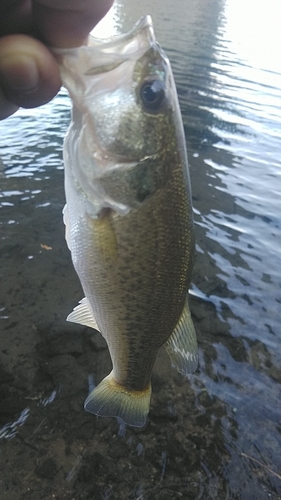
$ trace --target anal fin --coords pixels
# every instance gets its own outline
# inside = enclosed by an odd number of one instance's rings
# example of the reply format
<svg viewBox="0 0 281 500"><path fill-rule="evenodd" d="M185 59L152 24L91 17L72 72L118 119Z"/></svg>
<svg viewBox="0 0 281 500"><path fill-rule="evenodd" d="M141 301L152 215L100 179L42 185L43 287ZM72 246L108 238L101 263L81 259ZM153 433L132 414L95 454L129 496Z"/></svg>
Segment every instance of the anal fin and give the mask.
<svg viewBox="0 0 281 500"><path fill-rule="evenodd" d="M182 314L175 329L172 334L164 345L164 347L174 365L180 373L187 374L194 372L198 365L198 350L196 334L188 304L188 302L186 301Z"/></svg>
<svg viewBox="0 0 281 500"><path fill-rule="evenodd" d="M84 325L95 329L99 331L99 328L93 315L88 299L85 296L67 317L66 320L72 322Z"/></svg>

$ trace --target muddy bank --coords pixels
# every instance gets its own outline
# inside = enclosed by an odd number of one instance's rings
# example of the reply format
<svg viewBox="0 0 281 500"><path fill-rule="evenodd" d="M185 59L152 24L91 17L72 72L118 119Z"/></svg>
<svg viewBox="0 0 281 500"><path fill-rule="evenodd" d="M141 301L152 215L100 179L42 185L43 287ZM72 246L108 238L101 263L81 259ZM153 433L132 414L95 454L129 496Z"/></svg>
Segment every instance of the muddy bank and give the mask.
<svg viewBox="0 0 281 500"><path fill-rule="evenodd" d="M262 465L251 461L250 457L240 457L240 465L234 461L225 439L225 428L235 441L237 429L234 410L215 397L211 397L202 384L194 390L188 381L172 369L164 350L159 353L152 380L153 392L151 407L147 425L142 429L122 428L115 419L97 418L83 411L83 403L88 391L88 381L96 383L110 371L111 363L106 346L99 333L87 328L68 326L69 331L58 332L55 324L46 331L41 325L34 325L30 334L34 341L30 353L26 347L6 354L15 370L2 369L0 390L1 404L0 414L1 438L1 480L0 484L1 500L106 499L158 500L182 498L191 499L215 499L236 498L248 500L279 499L281 492L281 482ZM214 307L192 298L191 303L200 343L201 325L206 331L206 324L219 324ZM227 474L228 468L237 466L237 496L228 496ZM251 484L247 484L247 475L251 476ZM253 489L253 478L257 485Z"/></svg>

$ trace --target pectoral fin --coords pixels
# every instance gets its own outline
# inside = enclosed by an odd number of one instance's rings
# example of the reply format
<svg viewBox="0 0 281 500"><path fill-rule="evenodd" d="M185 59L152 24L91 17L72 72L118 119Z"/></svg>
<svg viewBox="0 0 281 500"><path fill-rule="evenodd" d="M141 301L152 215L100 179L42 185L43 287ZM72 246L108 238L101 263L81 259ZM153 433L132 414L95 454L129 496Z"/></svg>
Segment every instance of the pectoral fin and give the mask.
<svg viewBox="0 0 281 500"><path fill-rule="evenodd" d="M95 319L92 312L87 298L85 296L79 303L68 316L66 320L72 322L81 324L95 329L99 331L99 327L98 327Z"/></svg>
<svg viewBox="0 0 281 500"><path fill-rule="evenodd" d="M177 325L172 334L164 345L164 347L174 365L180 373L186 374L194 372L196 370L198 363L198 349L195 329L192 320L189 308L187 301L186 303L181 316Z"/></svg>

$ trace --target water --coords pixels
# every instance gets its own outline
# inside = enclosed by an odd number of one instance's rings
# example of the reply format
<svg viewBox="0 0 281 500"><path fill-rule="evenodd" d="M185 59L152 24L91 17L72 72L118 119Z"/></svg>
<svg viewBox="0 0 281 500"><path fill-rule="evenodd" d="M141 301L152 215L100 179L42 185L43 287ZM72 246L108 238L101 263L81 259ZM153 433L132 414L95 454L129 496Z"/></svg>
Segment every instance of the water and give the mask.
<svg viewBox="0 0 281 500"><path fill-rule="evenodd" d="M158 499L174 498L264 500L281 498L281 393L281 334L280 330L281 240L280 206L281 184L281 63L278 57L279 37L279 0L188 0L143 2L118 2L96 33L101 36L129 29L139 16L149 12L153 18L157 37L170 57L178 89L188 147L196 228L197 251L192 283L191 307L200 345L200 367L188 382L171 369L164 353L160 353L153 380L154 393L148 426L143 430L121 429L115 420L95 419L81 408L90 384L108 373L111 364L103 340L88 330L65 323L65 318L82 296L79 282L74 273L65 243L61 212L64 202L61 146L69 120L70 102L64 90L49 104L33 111L22 110L0 124L1 187L0 196L1 265L0 329L1 342L0 361L0 490L2 499Z"/></svg>

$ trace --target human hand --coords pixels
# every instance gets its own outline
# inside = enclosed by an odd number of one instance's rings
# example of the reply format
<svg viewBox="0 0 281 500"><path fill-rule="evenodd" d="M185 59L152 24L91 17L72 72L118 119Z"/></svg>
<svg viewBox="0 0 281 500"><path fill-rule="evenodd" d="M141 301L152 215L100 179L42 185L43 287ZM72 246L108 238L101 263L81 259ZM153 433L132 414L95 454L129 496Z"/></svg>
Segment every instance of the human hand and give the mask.
<svg viewBox="0 0 281 500"><path fill-rule="evenodd" d="M61 48L79 46L86 42L89 33L107 12L112 5L114 0L31 0L0 0L0 119L4 119L12 114L20 107L30 108L39 106L51 100L59 90L61 83L58 66L52 53L49 49L50 46Z"/></svg>

